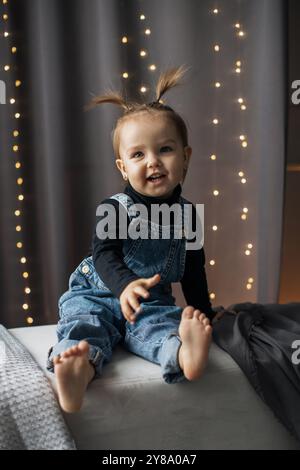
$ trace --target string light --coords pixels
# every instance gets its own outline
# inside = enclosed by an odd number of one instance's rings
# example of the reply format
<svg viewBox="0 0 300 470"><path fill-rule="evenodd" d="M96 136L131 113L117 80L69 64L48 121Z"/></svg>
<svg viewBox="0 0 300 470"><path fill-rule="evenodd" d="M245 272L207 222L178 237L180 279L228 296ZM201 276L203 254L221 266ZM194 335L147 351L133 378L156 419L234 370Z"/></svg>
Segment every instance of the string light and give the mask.
<svg viewBox="0 0 300 470"><path fill-rule="evenodd" d="M152 64L149 66L149 70L153 71L156 70L156 65Z"/></svg>
<svg viewBox="0 0 300 470"><path fill-rule="evenodd" d="M127 72L125 72L122 74L123 78L128 78L129 76Z"/></svg>
<svg viewBox="0 0 300 470"><path fill-rule="evenodd" d="M140 20L145 20L146 18L144 14L141 14L140 16Z"/></svg>
<svg viewBox="0 0 300 470"><path fill-rule="evenodd" d="M151 31L149 28L145 30L145 34L148 35L152 34L151 33Z"/></svg>
<svg viewBox="0 0 300 470"><path fill-rule="evenodd" d="M215 260L210 260L209 263L212 267L213 266L215 265Z"/></svg>
<svg viewBox="0 0 300 470"><path fill-rule="evenodd" d="M214 154L210 156L210 159L214 161L217 159L216 155Z"/></svg>
<svg viewBox="0 0 300 470"><path fill-rule="evenodd" d="M220 47L217 43L215 46L214 44L214 50L215 52L219 52L220 51Z"/></svg>
<svg viewBox="0 0 300 470"><path fill-rule="evenodd" d="M14 215L20 223L15 226L15 231L17 235L16 248L18 251L18 259L21 267L28 264L28 259L24 252L24 244L22 240L23 226L21 218L22 219L23 210L21 210L21 205L24 200L24 195L16 193L16 204L17 206L14 211ZM16 121L12 121L13 127L9 134L14 141L11 146L12 151L17 158L17 160L13 162L14 167L20 176L16 178L16 188L21 187L24 183L24 179L20 173L22 165L20 161L20 145L14 140L20 136L20 132L16 125ZM11 84L14 84L16 88L20 87L22 83L18 76L15 80L12 74L15 74L17 69L15 65L16 57L18 50L17 45L13 44L8 44L8 52L11 53L11 57L4 66L4 71L8 73L8 80L11 79ZM21 270L20 274L23 279L26 280L26 285L22 289L22 295L28 299L28 297L31 292L30 286L28 285L29 271L28 269L25 271ZM21 114L19 110L15 108L17 105L17 98L19 97L12 95L9 100L10 105L14 106L14 111L10 114L17 120L21 119ZM28 315L30 308L30 302L26 301L22 303L20 301L23 311L27 312L26 320L27 324L33 324L33 319L32 315ZM5 11L2 16L7 25L7 26L3 36L9 40L15 35L9 32L9 15ZM3 5L8 4L7 0L2 0Z"/></svg>
<svg viewBox="0 0 300 470"><path fill-rule="evenodd" d="M140 52L140 56L143 57L144 57L148 54L147 53L145 50L141 50Z"/></svg>
<svg viewBox="0 0 300 470"><path fill-rule="evenodd" d="M211 294L209 295L211 300L214 300L216 298L216 294L212 292L213 293L209 293Z"/></svg>

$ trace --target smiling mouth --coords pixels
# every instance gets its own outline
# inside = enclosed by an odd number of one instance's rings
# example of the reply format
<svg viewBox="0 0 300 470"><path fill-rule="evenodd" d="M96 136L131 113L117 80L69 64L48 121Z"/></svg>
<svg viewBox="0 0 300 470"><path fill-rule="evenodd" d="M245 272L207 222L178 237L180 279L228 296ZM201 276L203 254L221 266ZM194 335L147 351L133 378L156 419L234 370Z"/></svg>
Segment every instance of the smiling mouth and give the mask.
<svg viewBox="0 0 300 470"><path fill-rule="evenodd" d="M147 178L147 182L148 181L152 183L158 183L164 179L165 177L165 175L162 175L158 176L152 176Z"/></svg>

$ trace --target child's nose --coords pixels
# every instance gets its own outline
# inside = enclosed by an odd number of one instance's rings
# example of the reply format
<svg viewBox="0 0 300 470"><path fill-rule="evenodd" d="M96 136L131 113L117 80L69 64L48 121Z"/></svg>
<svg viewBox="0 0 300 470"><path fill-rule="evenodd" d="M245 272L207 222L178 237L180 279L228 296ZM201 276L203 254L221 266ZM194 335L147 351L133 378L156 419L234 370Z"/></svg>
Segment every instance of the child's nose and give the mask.
<svg viewBox="0 0 300 470"><path fill-rule="evenodd" d="M153 165L160 165L160 159L159 155L158 155L155 153L150 153L149 155L148 153L148 157L147 160L148 166Z"/></svg>

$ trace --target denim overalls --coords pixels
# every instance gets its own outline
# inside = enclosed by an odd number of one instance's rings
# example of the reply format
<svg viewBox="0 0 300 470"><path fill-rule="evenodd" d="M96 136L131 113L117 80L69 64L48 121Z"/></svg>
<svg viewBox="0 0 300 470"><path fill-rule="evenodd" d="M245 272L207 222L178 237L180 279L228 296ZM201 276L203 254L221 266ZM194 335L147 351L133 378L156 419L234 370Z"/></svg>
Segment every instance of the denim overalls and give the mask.
<svg viewBox="0 0 300 470"><path fill-rule="evenodd" d="M89 359L96 369L96 377L101 376L102 366L110 361L113 349L119 342L129 351L161 366L163 379L169 384L186 380L178 362L178 352L181 342L177 332L183 308L175 305L175 299L172 295L171 283L180 281L183 276L185 267L186 242L183 226L188 217L182 207L190 202L181 197L178 202L182 209L182 220L177 219L173 225L169 225L171 236L167 239L161 238L162 226L149 220L139 218L139 222L151 229L151 237L134 239L130 238L123 240L124 263L139 277L148 278L159 272L162 280L148 291L150 296L146 299L140 298L141 313L137 315L133 325L126 320L121 311L119 299L115 297L96 272L93 263L92 257L85 258L71 275L69 281L69 289L59 299L59 313L60 319L57 326L58 343L49 350L47 369L53 372L52 358L84 339L90 344ZM130 197L122 192L110 197L116 199L124 206L129 216L130 222L136 217L129 209L134 203ZM174 230L181 231L181 237L174 238Z"/></svg>

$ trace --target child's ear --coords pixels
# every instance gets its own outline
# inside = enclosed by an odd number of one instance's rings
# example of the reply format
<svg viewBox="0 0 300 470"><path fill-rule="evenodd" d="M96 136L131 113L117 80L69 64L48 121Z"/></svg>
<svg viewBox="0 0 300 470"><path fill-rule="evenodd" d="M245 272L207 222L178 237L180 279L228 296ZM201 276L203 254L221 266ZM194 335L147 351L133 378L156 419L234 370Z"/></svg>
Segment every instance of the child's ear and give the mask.
<svg viewBox="0 0 300 470"><path fill-rule="evenodd" d="M186 146L185 148L184 146L184 152L185 164L185 168L187 169L189 165L190 158L192 153L192 148L190 146Z"/></svg>
<svg viewBox="0 0 300 470"><path fill-rule="evenodd" d="M122 159L116 159L116 161L115 162L118 169L122 174L123 178L126 179L127 179L127 177L125 169L124 163Z"/></svg>

